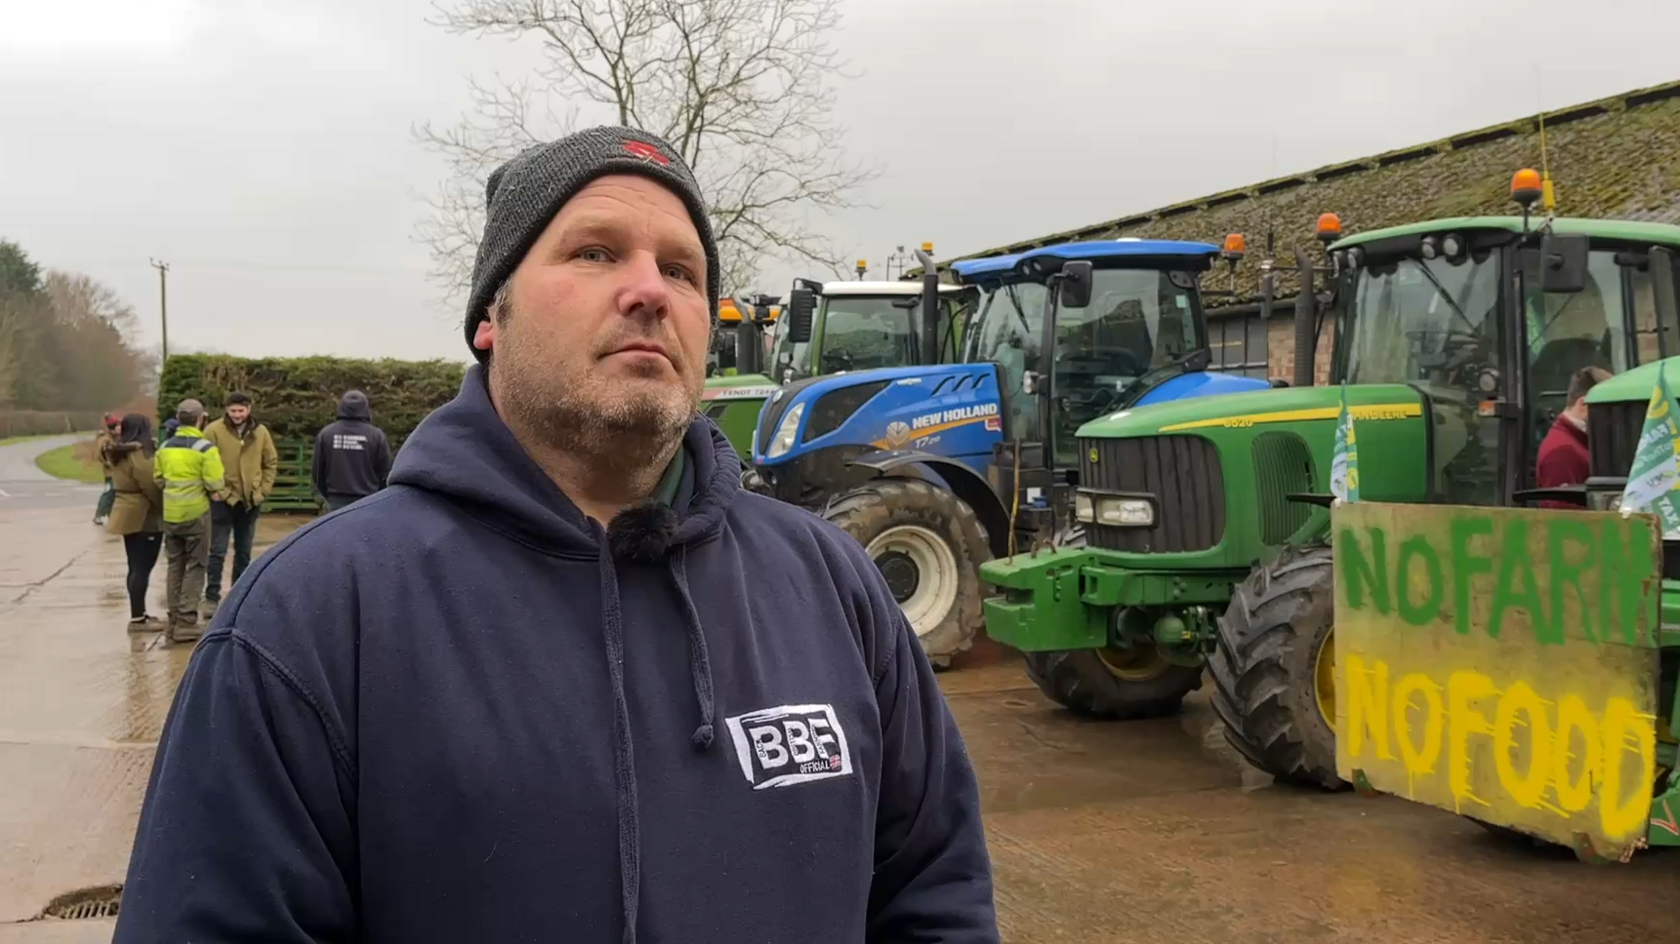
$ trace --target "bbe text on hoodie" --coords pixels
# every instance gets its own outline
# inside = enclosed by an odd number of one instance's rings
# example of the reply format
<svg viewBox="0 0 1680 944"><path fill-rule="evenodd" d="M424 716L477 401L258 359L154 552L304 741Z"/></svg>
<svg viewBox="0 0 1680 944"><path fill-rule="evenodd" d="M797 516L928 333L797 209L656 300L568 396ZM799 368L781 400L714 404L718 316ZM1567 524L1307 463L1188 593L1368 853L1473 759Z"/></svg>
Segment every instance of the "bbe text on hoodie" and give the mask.
<svg viewBox="0 0 1680 944"><path fill-rule="evenodd" d="M518 445L493 409L475 365L456 399L423 422L398 454L389 490L305 527L262 556L222 606L194 655L167 720L137 832L115 942L497 941L697 944L997 941L992 886L973 770L927 661L871 561L850 537L806 512L739 490L735 453L709 420L697 419L686 436L684 472L662 532L609 536L575 509Z"/></svg>

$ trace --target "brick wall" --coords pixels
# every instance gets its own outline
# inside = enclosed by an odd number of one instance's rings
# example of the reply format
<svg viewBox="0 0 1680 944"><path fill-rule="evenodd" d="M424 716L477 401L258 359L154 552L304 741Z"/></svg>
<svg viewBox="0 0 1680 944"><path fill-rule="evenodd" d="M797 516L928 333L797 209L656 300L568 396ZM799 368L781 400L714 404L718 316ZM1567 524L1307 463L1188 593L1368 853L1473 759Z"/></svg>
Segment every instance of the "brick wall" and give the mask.
<svg viewBox="0 0 1680 944"><path fill-rule="evenodd" d="M1268 375L1270 379L1281 379L1292 382L1294 370L1294 319L1293 304L1274 309L1274 314L1267 325ZM1331 356L1333 345L1333 327L1327 318L1321 329L1315 360L1315 385L1323 385L1328 383Z"/></svg>

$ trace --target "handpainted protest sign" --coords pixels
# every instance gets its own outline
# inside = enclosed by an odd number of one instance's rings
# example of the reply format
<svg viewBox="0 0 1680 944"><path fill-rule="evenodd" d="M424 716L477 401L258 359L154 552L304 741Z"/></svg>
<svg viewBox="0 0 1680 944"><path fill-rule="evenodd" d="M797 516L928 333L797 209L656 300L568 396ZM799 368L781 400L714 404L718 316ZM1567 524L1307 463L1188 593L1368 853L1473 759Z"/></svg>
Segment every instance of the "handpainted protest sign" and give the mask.
<svg viewBox="0 0 1680 944"><path fill-rule="evenodd" d="M1337 765L1340 776L1375 789L1573 846L1584 836L1600 856L1621 857L1636 849L1647 832L1656 767L1660 524L1653 515L1359 502L1333 508L1336 595L1335 650Z"/></svg>

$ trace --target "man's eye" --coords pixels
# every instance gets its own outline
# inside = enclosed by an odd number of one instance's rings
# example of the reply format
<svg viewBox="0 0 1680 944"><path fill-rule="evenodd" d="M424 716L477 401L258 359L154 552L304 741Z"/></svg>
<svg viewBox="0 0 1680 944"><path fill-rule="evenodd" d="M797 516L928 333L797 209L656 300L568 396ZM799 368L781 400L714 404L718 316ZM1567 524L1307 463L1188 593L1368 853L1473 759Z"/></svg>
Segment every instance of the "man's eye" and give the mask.
<svg viewBox="0 0 1680 944"><path fill-rule="evenodd" d="M667 277L687 281L691 283L695 281L694 277L691 271L684 266L672 264L665 267L665 273Z"/></svg>
<svg viewBox="0 0 1680 944"><path fill-rule="evenodd" d="M578 258L593 262L606 262L610 261L611 256L604 248L598 247L589 247L578 252Z"/></svg>

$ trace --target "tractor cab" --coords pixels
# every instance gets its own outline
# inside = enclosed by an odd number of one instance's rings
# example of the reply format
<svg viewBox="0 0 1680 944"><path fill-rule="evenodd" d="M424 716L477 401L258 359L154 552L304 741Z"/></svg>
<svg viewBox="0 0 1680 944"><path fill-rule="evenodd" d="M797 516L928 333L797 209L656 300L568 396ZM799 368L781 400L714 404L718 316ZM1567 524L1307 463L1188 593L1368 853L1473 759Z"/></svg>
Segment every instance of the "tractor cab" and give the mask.
<svg viewBox="0 0 1680 944"><path fill-rule="evenodd" d="M1680 317L1671 301L1676 271L1672 228L1650 224L1559 218L1532 227L1521 217L1440 220L1349 237L1331 246L1331 268L1337 272L1338 335L1332 379L1358 385L1405 384L1416 389L1433 421L1429 500L1462 505L1508 505L1533 488L1538 447L1565 407L1570 378L1582 368L1597 366L1614 375L1680 352Z"/></svg>
<svg viewBox="0 0 1680 944"><path fill-rule="evenodd" d="M771 351L769 373L781 384L820 375L932 363L948 363L955 360L963 323L977 302L978 292L956 285L939 286L934 343L927 346L924 319L924 292L920 283L909 281L834 281L822 283L799 278L790 305L796 314L776 336Z"/></svg>
<svg viewBox="0 0 1680 944"><path fill-rule="evenodd" d="M1085 423L1118 410L1195 395L1268 388L1266 381L1229 375L1201 373L1211 361L1199 282L1218 250L1209 244L1156 240L1120 239L1064 244L1022 254L954 263L951 270L960 281L984 288L986 292L964 351L964 362L996 362L1008 409L1010 438L1045 444L1056 468L1077 466L1075 432Z"/></svg>
<svg viewBox="0 0 1680 944"><path fill-rule="evenodd" d="M709 374L702 395L702 408L731 442L744 464L750 463L752 434L766 400L783 384L824 374L929 363L945 363L955 359L964 324L979 295L974 289L955 285L937 287L937 317L931 322L923 321L926 291L919 283L904 281L815 281L797 278L784 307L776 297L759 296L720 306L719 328L713 344L721 365L726 357L731 366ZM924 243L919 254L932 269L931 243ZM725 337L730 331L740 336L741 341ZM743 322L739 311L754 313Z"/></svg>
<svg viewBox="0 0 1680 944"><path fill-rule="evenodd" d="M756 299L721 299L707 361L706 378L762 375L774 327L782 312L778 299L768 296L760 296ZM744 307L749 315L744 318L742 312Z"/></svg>

